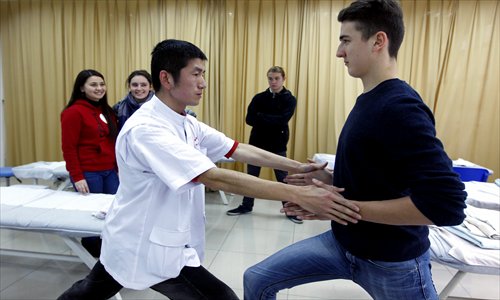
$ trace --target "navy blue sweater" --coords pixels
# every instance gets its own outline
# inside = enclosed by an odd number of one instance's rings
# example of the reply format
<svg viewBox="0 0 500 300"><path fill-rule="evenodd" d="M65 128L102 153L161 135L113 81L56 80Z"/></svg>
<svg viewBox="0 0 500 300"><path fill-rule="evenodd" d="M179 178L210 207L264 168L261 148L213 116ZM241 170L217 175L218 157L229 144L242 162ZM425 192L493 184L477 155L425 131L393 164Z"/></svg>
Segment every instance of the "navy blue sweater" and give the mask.
<svg viewBox="0 0 500 300"><path fill-rule="evenodd" d="M417 92L404 82L398 79L391 79L381 83L372 90L359 96L340 134L336 157L334 176L334 186L345 188L344 197L348 199L362 201L394 199L409 196L417 208L437 226L458 225L463 221L466 195L463 184L452 170L452 164L436 134L432 112L423 102ZM333 233L343 247L353 254L362 258L385 261L401 261L414 258L424 253L430 246L427 226L396 226L362 221L357 224L341 225L332 221Z"/></svg>

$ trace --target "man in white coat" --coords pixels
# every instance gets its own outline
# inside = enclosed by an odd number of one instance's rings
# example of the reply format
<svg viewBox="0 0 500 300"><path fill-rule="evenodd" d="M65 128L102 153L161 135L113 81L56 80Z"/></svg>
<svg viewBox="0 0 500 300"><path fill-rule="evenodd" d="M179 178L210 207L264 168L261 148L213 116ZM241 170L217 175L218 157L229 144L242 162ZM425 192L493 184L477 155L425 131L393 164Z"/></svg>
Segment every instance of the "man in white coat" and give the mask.
<svg viewBox="0 0 500 300"><path fill-rule="evenodd" d="M166 40L159 43L152 52L151 71L156 95L141 107L124 125L117 139L116 152L120 175L120 186L107 216L102 234L103 241L100 259L86 278L77 282L58 299L106 299L113 296L123 287L140 290L150 287L172 299L239 299L231 289L202 266L205 244L204 185L216 190L222 190L251 197L293 202L317 215L337 219L342 222L356 222L360 217L355 206L334 197L335 192L312 186L302 187L265 180L239 172L217 168L214 163L224 157L251 164L285 170L294 173L310 172L325 167L319 164L305 164L235 141L191 116L185 114L185 107L199 104L206 82L204 77L206 56L200 49L188 42L176 40Z"/></svg>

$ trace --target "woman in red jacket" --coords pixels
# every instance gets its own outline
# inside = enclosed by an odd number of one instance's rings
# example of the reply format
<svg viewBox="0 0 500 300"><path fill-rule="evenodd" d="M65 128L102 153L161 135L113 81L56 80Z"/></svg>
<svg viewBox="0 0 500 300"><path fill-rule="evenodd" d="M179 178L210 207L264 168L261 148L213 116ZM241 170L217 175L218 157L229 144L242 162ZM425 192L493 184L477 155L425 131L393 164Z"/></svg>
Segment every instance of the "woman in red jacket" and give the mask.
<svg viewBox="0 0 500 300"><path fill-rule="evenodd" d="M115 113L109 105L107 100L104 76L95 70L83 70L76 77L71 97L67 105L61 114L62 142L62 149L67 168L76 191L83 193L95 193L116 194L119 183L115 153L115 144L117 133L117 122ZM98 237L82 238L82 243L92 255L97 256L100 248ZM93 245L89 247L97 251L90 250L85 243Z"/></svg>

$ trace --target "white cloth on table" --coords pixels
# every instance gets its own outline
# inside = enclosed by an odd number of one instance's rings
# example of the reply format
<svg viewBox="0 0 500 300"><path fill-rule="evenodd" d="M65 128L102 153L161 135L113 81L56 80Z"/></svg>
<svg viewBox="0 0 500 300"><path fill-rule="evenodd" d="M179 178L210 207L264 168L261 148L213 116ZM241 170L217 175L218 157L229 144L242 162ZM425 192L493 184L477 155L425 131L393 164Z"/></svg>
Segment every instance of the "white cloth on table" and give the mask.
<svg viewBox="0 0 500 300"><path fill-rule="evenodd" d="M494 228L497 232L500 231L500 223L499 225L500 217L500 211L496 210L487 209L479 208L469 205L468 205L465 211L465 212L467 216L478 220L488 224L489 225Z"/></svg>
<svg viewBox="0 0 500 300"><path fill-rule="evenodd" d="M468 182L464 182L468 194L467 198L466 203L479 208L485 208L495 210L500 210L500 187L493 183L483 182L472 181Z"/></svg>
<svg viewBox="0 0 500 300"><path fill-rule="evenodd" d="M103 207L108 207L112 202L107 202L104 204L102 200L104 198L113 198L114 195L102 194L83 194L75 192L65 192L63 191L59 193L54 193L49 196L51 197L46 197L35 202L31 203L28 203L24 206L28 207L47 208L70 210L95 212L103 209ZM86 201L82 201L83 198Z"/></svg>
<svg viewBox="0 0 500 300"><path fill-rule="evenodd" d="M53 192L45 186L29 185L12 185L12 186L0 188L0 195L1 203L5 205L17 206L26 204L32 201L43 197Z"/></svg>
<svg viewBox="0 0 500 300"><path fill-rule="evenodd" d="M333 170L335 165L335 159L336 155L324 153L317 153L313 156L312 160L316 162L321 163L328 162L327 168Z"/></svg>
<svg viewBox="0 0 500 300"><path fill-rule="evenodd" d="M456 226L444 227L445 229L470 242L478 247L488 249L500 249L500 241L498 238L500 214L500 211L479 208L468 205L465 211L466 218L462 224Z"/></svg>
<svg viewBox="0 0 500 300"><path fill-rule="evenodd" d="M11 168L16 177L23 179L34 179L53 180L59 177L68 177L69 175L66 169L65 165L65 161L51 162L40 161L32 163Z"/></svg>
<svg viewBox="0 0 500 300"><path fill-rule="evenodd" d="M464 225L475 234L481 236L492 239L500 239L500 236L497 230L492 226L488 223L477 219L472 217L467 217L464 221Z"/></svg>
<svg viewBox="0 0 500 300"><path fill-rule="evenodd" d="M460 268L468 266L470 271L481 273L485 273L484 267L491 268L490 272L485 272L492 274L498 273L500 268L500 251L491 249L482 249L475 246L442 227L429 226L430 231L429 236L432 245L431 250L432 256L439 259L438 261L446 263L451 265L455 265Z"/></svg>
<svg viewBox="0 0 500 300"><path fill-rule="evenodd" d="M496 249L496 250L500 249L500 240L496 240L487 238L472 234L465 226L459 225L458 226L444 227L444 229L450 232L463 239L468 241L478 247L484 249Z"/></svg>
<svg viewBox="0 0 500 300"><path fill-rule="evenodd" d="M429 238L431 242L431 256L433 260L450 266L465 272L471 272L485 274L493 274L500 275L500 241L498 238L500 214L500 204L499 187L493 183L479 182L464 182L468 196L466 201L467 207L465 210L466 218L462 225L447 227L443 227L429 226Z"/></svg>
<svg viewBox="0 0 500 300"><path fill-rule="evenodd" d="M2 228L49 232L56 233L73 237L80 237L96 235L100 234L104 223L91 216L93 211L99 209L105 205L110 205L114 198L114 195L102 194L95 194L83 195L79 193L73 192L58 191L25 185L15 185L0 188L0 219Z"/></svg>

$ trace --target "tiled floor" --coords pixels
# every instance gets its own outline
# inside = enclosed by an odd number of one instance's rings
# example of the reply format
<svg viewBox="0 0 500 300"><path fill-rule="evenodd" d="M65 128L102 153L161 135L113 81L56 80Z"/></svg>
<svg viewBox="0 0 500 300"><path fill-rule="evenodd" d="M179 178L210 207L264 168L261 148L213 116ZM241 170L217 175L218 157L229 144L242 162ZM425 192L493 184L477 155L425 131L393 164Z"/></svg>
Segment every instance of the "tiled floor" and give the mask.
<svg viewBox="0 0 500 300"><path fill-rule="evenodd" d="M205 265L211 272L224 281L242 298L242 276L245 269L283 247L291 243L328 230L330 222L310 221L300 225L292 223L279 213L280 202L257 200L253 214L238 216L226 216L225 211L236 206L241 202L241 196L229 196L229 206L223 205L218 193L207 193L207 247ZM85 276L89 269L82 263L54 261L30 258L15 257L3 255L0 259L0 300L27 299L54 299L75 281ZM278 295L278 299L370 299L367 293L354 283L344 280L338 280L308 284L283 291ZM69 253L69 249L59 237L54 235L5 230L0 230L1 248L9 248L33 250L40 250L57 253ZM460 299L464 297L475 299L500 299L500 276L467 274L452 293L450 299ZM439 293L454 274L454 270L434 263L433 272L436 287ZM139 291L125 289L120 292L123 299L165 299L163 296L151 290Z"/></svg>

